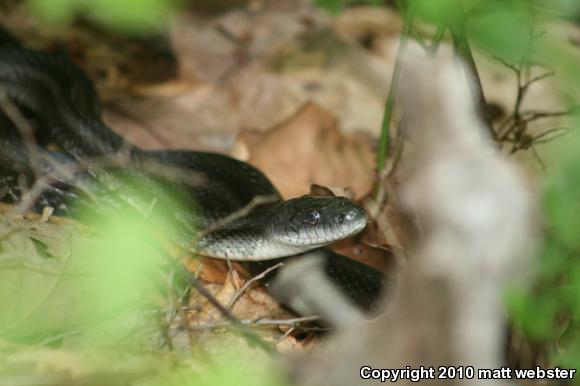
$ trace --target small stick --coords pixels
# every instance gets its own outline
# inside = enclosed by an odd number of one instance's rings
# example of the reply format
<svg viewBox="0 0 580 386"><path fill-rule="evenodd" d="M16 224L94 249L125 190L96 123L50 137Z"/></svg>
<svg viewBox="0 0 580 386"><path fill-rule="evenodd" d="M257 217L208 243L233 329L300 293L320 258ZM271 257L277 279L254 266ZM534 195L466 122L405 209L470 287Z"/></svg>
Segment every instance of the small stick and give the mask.
<svg viewBox="0 0 580 386"><path fill-rule="evenodd" d="M265 319L242 320L237 320L241 325L248 326L290 326L294 328L301 324L320 320L320 317L316 316L310 316L306 317L302 317L287 319ZM232 322L216 322L218 323L213 323L195 324L190 326L190 328L198 330L213 329L223 327L232 326Z"/></svg>
<svg viewBox="0 0 580 386"><path fill-rule="evenodd" d="M30 166L35 177L36 180L40 175L40 156L34 134L34 130L27 120L22 114L18 107L10 100L2 90L0 90L0 108L13 123L20 133L31 160Z"/></svg>
<svg viewBox="0 0 580 386"><path fill-rule="evenodd" d="M254 283L259 280L265 277L269 273L282 266L283 266L283 262L280 262L268 268L259 274L253 277L246 282L234 295L230 301L227 307L228 310L231 310L235 304L241 297L246 290Z"/></svg>
<svg viewBox="0 0 580 386"><path fill-rule="evenodd" d="M232 326L238 328L242 336L250 342L255 344L267 352L273 354L275 351L272 346L251 331L247 329L245 324L237 318L214 297L199 281L192 279L191 284L195 289L227 319L228 319Z"/></svg>

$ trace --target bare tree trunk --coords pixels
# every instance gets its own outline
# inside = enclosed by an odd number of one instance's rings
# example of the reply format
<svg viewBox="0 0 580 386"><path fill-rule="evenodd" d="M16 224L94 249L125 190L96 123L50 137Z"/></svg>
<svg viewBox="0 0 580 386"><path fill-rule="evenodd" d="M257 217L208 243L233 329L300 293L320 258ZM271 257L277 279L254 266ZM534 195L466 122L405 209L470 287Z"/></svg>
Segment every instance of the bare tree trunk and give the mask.
<svg viewBox="0 0 580 386"><path fill-rule="evenodd" d="M405 209L416 219L418 232L409 261L401 272L400 285L393 299L385 300L385 315L371 322L357 323L335 335L326 347L305 361L299 361L295 371L301 385L365 385L370 381L361 377L361 367L386 369L380 375L407 379L401 383L413 383L407 378L422 377L422 384L442 381L429 379L442 375L438 366L465 366L448 373L444 384L494 384L478 378L478 369L502 367L504 360L503 352L505 319L502 294L508 283L525 278L530 262L534 217L532 197L523 180L512 164L495 151L485 135L485 128L470 97L468 81L462 68L454 58L442 53L435 59L410 51L404 59L400 96L408 126L409 138L412 149L403 162L409 172L399 192ZM415 370L397 372L392 369ZM421 374L419 366L426 366Z"/></svg>

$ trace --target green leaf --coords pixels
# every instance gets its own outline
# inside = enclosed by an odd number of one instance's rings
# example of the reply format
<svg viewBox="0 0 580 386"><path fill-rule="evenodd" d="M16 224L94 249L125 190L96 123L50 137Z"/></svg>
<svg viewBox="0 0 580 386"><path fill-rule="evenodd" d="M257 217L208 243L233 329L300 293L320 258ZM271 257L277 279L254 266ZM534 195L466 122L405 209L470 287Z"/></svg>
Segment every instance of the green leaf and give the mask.
<svg viewBox="0 0 580 386"><path fill-rule="evenodd" d="M324 9L330 13L334 14L338 14L341 10L343 6L344 0L315 0L315 6Z"/></svg>
<svg viewBox="0 0 580 386"><path fill-rule="evenodd" d="M436 24L444 23L450 21L451 14L456 14L457 4L457 0L442 0L438 1L428 0L410 0L408 5L412 8L415 15L431 23ZM456 17L462 17L461 14Z"/></svg>
<svg viewBox="0 0 580 386"><path fill-rule="evenodd" d="M531 39L533 28L533 14L529 2L523 1L511 1L507 0L499 2L495 1L485 2L471 11L468 23L468 34L472 42L487 51L489 55L499 57L509 62L518 62L522 59Z"/></svg>
<svg viewBox="0 0 580 386"><path fill-rule="evenodd" d="M82 15L88 18L99 22L117 30L128 33L145 33L159 28L166 20L169 13L177 4L177 0L127 0L123 1L109 0L28 0L29 7L37 14L53 23L68 23L77 15Z"/></svg>

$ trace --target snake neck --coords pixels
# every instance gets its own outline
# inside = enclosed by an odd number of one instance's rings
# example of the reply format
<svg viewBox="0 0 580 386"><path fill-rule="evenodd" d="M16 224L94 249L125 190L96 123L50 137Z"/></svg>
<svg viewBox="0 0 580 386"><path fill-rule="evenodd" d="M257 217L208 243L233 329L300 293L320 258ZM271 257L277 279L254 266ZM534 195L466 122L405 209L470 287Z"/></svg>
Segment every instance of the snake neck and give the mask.
<svg viewBox="0 0 580 386"><path fill-rule="evenodd" d="M302 252L305 248L298 246L294 246L283 242L277 238L273 230L276 225L277 213L282 202L276 203L260 207L243 216L224 223L216 229L210 232L201 231L202 235L193 249L198 254L209 257L242 261L255 261L266 260L293 255Z"/></svg>

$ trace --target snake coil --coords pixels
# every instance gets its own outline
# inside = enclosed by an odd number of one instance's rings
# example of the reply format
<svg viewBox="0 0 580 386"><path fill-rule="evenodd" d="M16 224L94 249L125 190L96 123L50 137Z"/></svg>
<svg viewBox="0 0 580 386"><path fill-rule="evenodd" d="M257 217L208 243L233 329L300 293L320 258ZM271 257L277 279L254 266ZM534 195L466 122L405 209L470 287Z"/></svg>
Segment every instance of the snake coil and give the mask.
<svg viewBox="0 0 580 386"><path fill-rule="evenodd" d="M64 54L53 54L23 48L9 33L0 29L0 92L14 103L35 122L37 141L41 146L48 142L58 146L63 153L55 156L44 148L36 149L49 161L45 171L55 164L77 162L87 166L85 171L76 175L74 181L62 181L47 188L37 201L38 209L47 204L61 210L59 214L70 215L70 203L83 200L73 187L79 180L101 197L106 197L105 204L113 208L126 207L142 212L148 209L154 201L164 225L171 223L172 236L177 243L205 256L243 261L250 272L257 274L282 260L299 257L306 252L321 248L328 276L348 297L366 309L376 301L384 280L383 275L372 268L322 247L360 232L369 220L363 208L346 198L305 196L285 201L265 175L250 165L221 154L193 151L146 151L128 142L105 125L101 120L99 99L91 81ZM32 167L26 145L10 119L0 113L0 163L4 196L0 198L5 201L17 201L21 195L15 181L23 173L32 179ZM150 165L203 177L203 183L185 183L182 179L148 171ZM97 157L110 157L123 153L128 164L105 167L92 162ZM234 215L249 207L257 197L268 197L267 204L257 205L242 216ZM193 245L194 235L201 235Z"/></svg>

